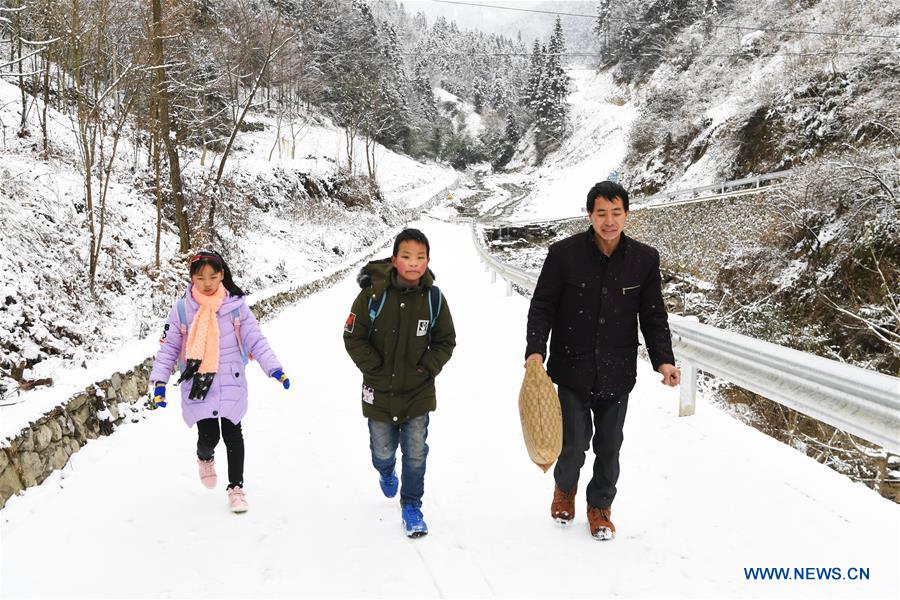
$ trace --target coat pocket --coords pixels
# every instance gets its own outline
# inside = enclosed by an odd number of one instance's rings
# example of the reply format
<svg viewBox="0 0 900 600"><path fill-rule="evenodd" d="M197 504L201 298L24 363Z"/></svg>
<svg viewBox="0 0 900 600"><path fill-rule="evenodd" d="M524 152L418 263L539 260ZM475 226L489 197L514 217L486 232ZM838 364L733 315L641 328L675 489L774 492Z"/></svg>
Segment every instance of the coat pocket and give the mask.
<svg viewBox="0 0 900 600"><path fill-rule="evenodd" d="M637 311L639 305L641 292L641 285L626 285L621 286L622 301L623 305L630 311Z"/></svg>
<svg viewBox="0 0 900 600"><path fill-rule="evenodd" d="M222 396L222 400L232 401L240 399L244 394L247 388L244 366L237 363L225 363L219 373Z"/></svg>
<svg viewBox="0 0 900 600"><path fill-rule="evenodd" d="M409 375L409 380L415 388L419 386L430 378L431 376L428 371L424 366L417 364L411 371Z"/></svg>

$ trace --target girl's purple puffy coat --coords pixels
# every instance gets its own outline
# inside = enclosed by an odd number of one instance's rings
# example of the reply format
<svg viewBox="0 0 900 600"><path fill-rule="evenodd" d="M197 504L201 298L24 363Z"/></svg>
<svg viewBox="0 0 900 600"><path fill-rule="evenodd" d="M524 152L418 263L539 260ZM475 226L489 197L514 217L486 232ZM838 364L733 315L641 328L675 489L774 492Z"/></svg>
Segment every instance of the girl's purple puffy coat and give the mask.
<svg viewBox="0 0 900 600"><path fill-rule="evenodd" d="M250 353L267 375L282 368L261 331L257 321L242 297L226 295L217 317L219 330L220 358L218 370L206 398L202 400L188 400L192 380L181 383L182 411L184 420L190 427L200 419L213 418L225 418L236 424L242 420L248 408L248 392L245 370L237 340L231 314L234 309L238 308L240 316L240 333L245 350ZM173 305L168 317L167 325L161 347L157 355L149 378L150 382L167 382L172 372L181 351L182 341L177 305ZM188 290L185 305L188 328L199 307Z"/></svg>

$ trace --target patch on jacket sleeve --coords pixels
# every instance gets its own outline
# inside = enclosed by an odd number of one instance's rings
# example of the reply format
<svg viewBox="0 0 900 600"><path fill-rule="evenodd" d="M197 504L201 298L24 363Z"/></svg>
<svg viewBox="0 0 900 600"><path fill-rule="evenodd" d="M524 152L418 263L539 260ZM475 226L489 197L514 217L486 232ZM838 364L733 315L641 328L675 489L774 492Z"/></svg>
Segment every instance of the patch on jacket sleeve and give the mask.
<svg viewBox="0 0 900 600"><path fill-rule="evenodd" d="M374 404L374 389L370 387L363 384L362 387L362 401L369 404Z"/></svg>
<svg viewBox="0 0 900 600"><path fill-rule="evenodd" d="M351 313L347 318L345 322L344 328L344 332L348 333L352 333L354 329L356 317L355 313Z"/></svg>

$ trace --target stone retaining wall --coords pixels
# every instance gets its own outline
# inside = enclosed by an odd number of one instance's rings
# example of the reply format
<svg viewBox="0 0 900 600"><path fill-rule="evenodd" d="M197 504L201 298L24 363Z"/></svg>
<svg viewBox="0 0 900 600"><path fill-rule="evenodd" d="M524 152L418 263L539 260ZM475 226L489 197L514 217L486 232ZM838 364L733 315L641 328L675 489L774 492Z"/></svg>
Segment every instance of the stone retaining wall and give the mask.
<svg viewBox="0 0 900 600"><path fill-rule="evenodd" d="M110 378L95 383L44 415L11 439L7 447L0 449L0 509L12 495L27 488L41 483L54 471L64 467L72 455L91 439L112 434L118 426L128 421L135 422L147 417L146 391L153 358L151 357L126 372L113 374ZM259 321L268 320L284 308L320 290L330 286L358 267L359 262L327 277L259 301L251 307Z"/></svg>

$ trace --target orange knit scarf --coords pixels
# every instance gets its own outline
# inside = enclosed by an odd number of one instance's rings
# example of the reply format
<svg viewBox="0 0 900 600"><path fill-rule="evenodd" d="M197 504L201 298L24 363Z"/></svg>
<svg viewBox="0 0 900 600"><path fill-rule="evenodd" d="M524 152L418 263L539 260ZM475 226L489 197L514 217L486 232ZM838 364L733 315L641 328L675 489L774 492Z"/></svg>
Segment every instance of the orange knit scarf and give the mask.
<svg viewBox="0 0 900 600"><path fill-rule="evenodd" d="M216 373L219 365L219 329L217 319L217 313L223 303L226 293L224 286L220 285L214 294L208 296L203 294L192 286L191 291L192 297L199 305L199 309L194 317L189 331L185 353L186 359L194 359L201 360L198 373Z"/></svg>

